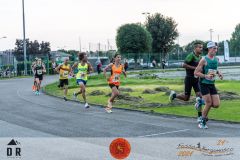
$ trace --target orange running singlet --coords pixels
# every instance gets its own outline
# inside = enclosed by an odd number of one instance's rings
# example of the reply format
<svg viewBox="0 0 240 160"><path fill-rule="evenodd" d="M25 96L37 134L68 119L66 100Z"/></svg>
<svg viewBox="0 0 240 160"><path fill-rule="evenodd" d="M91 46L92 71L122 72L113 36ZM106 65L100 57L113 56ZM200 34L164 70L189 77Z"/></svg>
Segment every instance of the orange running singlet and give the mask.
<svg viewBox="0 0 240 160"><path fill-rule="evenodd" d="M114 64L111 69L112 74L110 78L109 79L108 83L111 84L115 84L113 85L119 86L120 84L120 75L122 72L123 68L124 67L120 64L117 68L115 64Z"/></svg>

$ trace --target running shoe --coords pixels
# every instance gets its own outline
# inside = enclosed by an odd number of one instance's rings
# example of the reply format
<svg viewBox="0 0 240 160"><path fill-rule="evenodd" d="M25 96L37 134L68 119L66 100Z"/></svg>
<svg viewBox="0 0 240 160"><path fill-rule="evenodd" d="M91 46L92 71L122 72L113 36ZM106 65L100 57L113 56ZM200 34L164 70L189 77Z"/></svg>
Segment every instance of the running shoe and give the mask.
<svg viewBox="0 0 240 160"><path fill-rule="evenodd" d="M32 89L32 91L35 92L36 90L36 88L33 84Z"/></svg>
<svg viewBox="0 0 240 160"><path fill-rule="evenodd" d="M35 95L40 95L39 91L35 91Z"/></svg>
<svg viewBox="0 0 240 160"><path fill-rule="evenodd" d="M73 93L73 100L77 100L77 96L75 90Z"/></svg>
<svg viewBox="0 0 240 160"><path fill-rule="evenodd" d="M169 97L169 101L172 102L176 97L176 92L175 91L171 91Z"/></svg>
<svg viewBox="0 0 240 160"><path fill-rule="evenodd" d="M202 122L198 124L198 127L202 129L208 129L208 127L205 123L204 125Z"/></svg>
<svg viewBox="0 0 240 160"><path fill-rule="evenodd" d="M85 108L89 108L90 106L89 107L88 103L85 103Z"/></svg>
<svg viewBox="0 0 240 160"><path fill-rule="evenodd" d="M202 116L201 116L197 118L197 122L200 123L202 120Z"/></svg>
<svg viewBox="0 0 240 160"><path fill-rule="evenodd" d="M105 108L105 111L108 113L112 113L111 109L107 108Z"/></svg>

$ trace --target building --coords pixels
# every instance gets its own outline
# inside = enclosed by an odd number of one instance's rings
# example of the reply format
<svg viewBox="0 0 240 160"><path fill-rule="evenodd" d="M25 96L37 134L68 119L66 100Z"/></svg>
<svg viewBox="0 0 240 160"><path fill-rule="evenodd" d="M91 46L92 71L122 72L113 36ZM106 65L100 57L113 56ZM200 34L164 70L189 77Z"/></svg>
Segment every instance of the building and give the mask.
<svg viewBox="0 0 240 160"><path fill-rule="evenodd" d="M0 67L8 65L14 65L14 58L13 51L11 50L8 50L4 51L0 51Z"/></svg>

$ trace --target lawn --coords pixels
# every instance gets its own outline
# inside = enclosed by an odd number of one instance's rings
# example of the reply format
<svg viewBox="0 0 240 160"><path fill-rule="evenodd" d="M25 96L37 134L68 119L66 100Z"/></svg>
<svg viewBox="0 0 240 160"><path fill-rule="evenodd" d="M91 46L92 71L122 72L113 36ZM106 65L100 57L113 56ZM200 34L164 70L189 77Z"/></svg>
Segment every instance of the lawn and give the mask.
<svg viewBox="0 0 240 160"><path fill-rule="evenodd" d="M155 94L143 94L142 92L146 89L154 89L160 86L165 87L169 87L170 90L174 90L178 92L183 92L183 79L169 79L167 78L161 79L146 78L142 79L132 78L127 78L121 77L121 88L131 88L134 92L121 92L134 97L140 97L144 99L138 102L132 103L121 103L118 100L114 106L114 107L131 109L158 113L179 115L193 117L197 114L194 108L194 103L185 105L174 105L169 104L168 98L168 94L164 92L158 92ZM89 77L87 88L87 98L89 103L99 104L102 105L106 105L108 97L107 94L112 93L103 75L98 75ZM209 119L224 120L236 122L240 122L240 100L236 100L225 100L221 101L221 105L219 109L212 109L209 115ZM235 92L240 95L240 81L229 81L225 80L223 81L217 81L216 84L217 88L221 91ZM45 91L50 94L56 96L63 96L63 91L57 88L58 81L57 83L50 84L45 87ZM70 79L68 98L72 100L72 93L78 90L78 86L76 84L75 79ZM88 95L95 90L99 90L105 93L102 95L92 96ZM147 107L144 105L149 103L160 103L164 105L161 107L151 106L153 107ZM79 100L82 101L82 97L81 96ZM191 96L194 96L193 92ZM138 105L136 108L136 103Z"/></svg>

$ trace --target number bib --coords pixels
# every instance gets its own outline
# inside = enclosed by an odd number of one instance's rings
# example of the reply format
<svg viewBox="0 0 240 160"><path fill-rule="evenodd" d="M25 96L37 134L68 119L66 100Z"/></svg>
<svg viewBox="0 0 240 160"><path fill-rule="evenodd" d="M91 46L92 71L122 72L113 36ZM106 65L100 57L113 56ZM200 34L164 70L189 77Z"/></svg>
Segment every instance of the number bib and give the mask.
<svg viewBox="0 0 240 160"><path fill-rule="evenodd" d="M115 74L113 78L113 82L119 82L120 78L120 74Z"/></svg>
<svg viewBox="0 0 240 160"><path fill-rule="evenodd" d="M216 76L217 71L213 69L208 69L207 75L213 75L213 78L212 79L206 78L207 80L214 81Z"/></svg>
<svg viewBox="0 0 240 160"><path fill-rule="evenodd" d="M42 75L43 71L41 70L37 70L37 73L38 75Z"/></svg>
<svg viewBox="0 0 240 160"><path fill-rule="evenodd" d="M63 71L63 75L61 75L65 78L69 77L68 76L68 71Z"/></svg>

